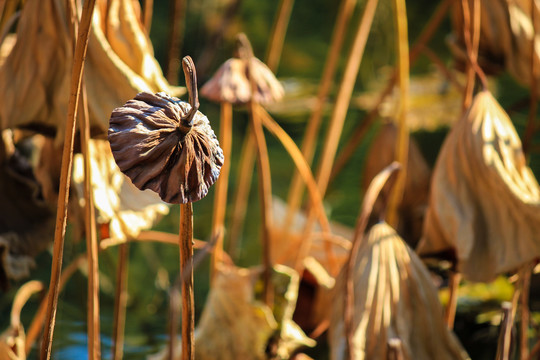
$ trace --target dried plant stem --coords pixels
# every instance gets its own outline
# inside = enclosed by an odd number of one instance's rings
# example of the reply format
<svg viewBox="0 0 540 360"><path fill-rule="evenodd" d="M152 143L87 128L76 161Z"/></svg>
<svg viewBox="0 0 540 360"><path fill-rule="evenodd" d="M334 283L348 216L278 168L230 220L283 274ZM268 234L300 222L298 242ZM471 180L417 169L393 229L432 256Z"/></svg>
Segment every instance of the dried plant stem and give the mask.
<svg viewBox="0 0 540 360"><path fill-rule="evenodd" d="M338 175L362 141L365 135L379 114L379 107L392 91L397 79L396 73L394 73L383 90L380 94L377 100L362 122L354 129L351 136L338 155L331 175L330 182ZM445 0L440 2L437 8L425 26L411 50L410 55L410 63L413 64L421 53L425 48L425 46L431 39L446 15L450 6L454 0Z"/></svg>
<svg viewBox="0 0 540 360"><path fill-rule="evenodd" d="M533 136L536 130L536 116L538 104L537 86L538 82L538 67L535 62L537 58L535 54L536 50L535 46L536 42L536 28L535 24L536 20L536 0L530 0L531 10L531 21L533 33L531 41L531 69L530 92L530 96L529 115L524 135L523 136L523 151L525 156L528 157L530 153L530 149Z"/></svg>
<svg viewBox="0 0 540 360"><path fill-rule="evenodd" d="M533 347L529 355L528 360L533 360L533 357L540 353L540 339L538 339L538 340L534 346Z"/></svg>
<svg viewBox="0 0 540 360"><path fill-rule="evenodd" d="M449 300L445 311L444 318L445 316L445 321L449 329L454 329L454 324L457 305L458 293L459 285L462 277L460 273L451 270L449 277Z"/></svg>
<svg viewBox="0 0 540 360"><path fill-rule="evenodd" d="M130 242L140 242L151 241L174 245L178 245L178 235L175 234L157 231L142 231L137 238L128 238L127 241ZM122 245L125 241L117 239L106 238L100 241L100 250L104 250L110 247ZM194 239L194 248L201 249L209 244L205 241Z"/></svg>
<svg viewBox="0 0 540 360"><path fill-rule="evenodd" d="M215 191L213 215L212 230L212 236L216 238L216 243L212 259L212 279L216 273L217 265L223 261L223 250L224 226L227 203L228 182L229 178L232 141L232 103L223 102L221 105L221 114L220 125L219 142L223 151L223 155L225 160L221 168L220 176L217 182Z"/></svg>
<svg viewBox="0 0 540 360"><path fill-rule="evenodd" d="M22 285L18 290L13 301L10 316L10 324L12 328L18 329L21 325L20 317L23 307L27 302L32 295L43 290L44 286L42 282L35 280L31 280ZM29 352L25 352L26 354Z"/></svg>
<svg viewBox="0 0 540 360"><path fill-rule="evenodd" d="M272 307L273 301L273 293L271 283L272 260L270 243L271 239L272 215L272 201L271 178L270 166L265 138L261 120L259 113L260 109L260 105L254 101L249 101L251 128L255 138L257 161L257 170L259 185L259 198L261 211L262 231L263 284L264 284L263 293L263 300L268 306Z"/></svg>
<svg viewBox="0 0 540 360"><path fill-rule="evenodd" d="M398 210L403 197L407 173L407 167L409 143L409 130L407 124L407 118L409 87L409 53L406 6L405 0L394 0L394 11L398 43L398 67L399 103L396 116L397 120L397 138L395 148L395 158L402 166L402 170L398 175L393 189L390 194L388 206L388 224L396 229L399 221Z"/></svg>
<svg viewBox="0 0 540 360"><path fill-rule="evenodd" d="M266 57L266 64L272 72L276 72L281 55L285 37L292 10L294 4L294 0L280 0L278 12L273 25Z"/></svg>
<svg viewBox="0 0 540 360"><path fill-rule="evenodd" d="M45 319L47 307L47 296L41 303L30 325L26 334L25 347L25 353L29 354L31 350L33 345L43 328L43 324ZM60 278L59 285L59 291L62 290L69 279L74 273L86 260L86 256L84 254L79 256L70 264L66 266Z"/></svg>
<svg viewBox="0 0 540 360"><path fill-rule="evenodd" d="M169 83L174 85L178 84L178 76L181 62L180 61L180 54L182 43L183 32L185 25L186 0L171 0L170 5L171 3L170 19L168 41L168 52L166 65L166 78Z"/></svg>
<svg viewBox="0 0 540 360"><path fill-rule="evenodd" d="M75 49L70 88L70 95L68 105L68 112L66 121L61 173L53 250L53 256L50 281L46 321L44 332L43 343L41 349L41 360L48 360L51 356L52 343L54 331L57 306L58 302L58 293L59 283L62 265L64 241L67 217L67 206L69 198L69 191L72 165L74 137L75 133L75 115L77 111L78 102L85 55L87 50L88 38L95 1L96 0L88 0L84 2L79 30L78 31L78 37Z"/></svg>
<svg viewBox="0 0 540 360"><path fill-rule="evenodd" d="M520 334L520 360L527 360L529 357L528 334L530 318L529 301L531 274L534 264L528 263L521 268L519 277L521 282L520 309L520 327L521 325Z"/></svg>
<svg viewBox="0 0 540 360"><path fill-rule="evenodd" d="M146 30L147 34L150 34L152 20L153 10L153 0L144 0L143 3L142 19L141 20Z"/></svg>
<svg viewBox="0 0 540 360"><path fill-rule="evenodd" d="M501 304L503 313L500 330L496 360L508 360L509 358L511 342L511 335L513 324L513 309L512 304L508 302L505 302Z"/></svg>
<svg viewBox="0 0 540 360"><path fill-rule="evenodd" d="M395 337L388 340L388 360L403 360L404 358L403 353L402 342L399 338Z"/></svg>
<svg viewBox="0 0 540 360"><path fill-rule="evenodd" d="M365 47L378 2L378 0L368 0L365 6L363 15L358 27L353 44L348 57L345 69L330 122L329 128L326 135L324 146L317 174L317 182L321 193L324 197L327 188L328 182L339 140L357 76Z"/></svg>
<svg viewBox="0 0 540 360"><path fill-rule="evenodd" d="M119 246L117 271L116 276L115 301L114 305L113 330L112 359L115 360L119 360L123 358L124 337L125 329L126 309L128 294L127 288L129 261L129 243L124 243Z"/></svg>
<svg viewBox="0 0 540 360"><path fill-rule="evenodd" d="M342 0L338 11L331 42L322 76L319 86L316 103L308 121L302 145L302 153L308 164L312 163L316 143L321 123L323 110L334 78L346 31L351 16L353 12L356 0ZM304 184L297 170L293 176L289 189L287 204L287 214L283 227L285 232L289 231L295 214L299 209L304 189Z"/></svg>
<svg viewBox="0 0 540 360"><path fill-rule="evenodd" d="M169 320L168 318L169 326L169 332L168 353L167 360L175 360L176 342L176 337L178 317L178 310L181 306L180 293L179 288L180 286L175 282L174 286L170 289L169 294ZM179 276L178 283L181 283L181 278Z"/></svg>
<svg viewBox="0 0 540 360"><path fill-rule="evenodd" d="M359 217L356 224L352 247L347 261L344 265L345 269L345 279L344 314L344 324L347 347L348 360L354 360L354 347L353 343L354 331L354 295L353 272L357 257L357 253L368 224L369 217L380 192L392 174L400 168L400 164L394 162L385 168L373 179L365 193Z"/></svg>
<svg viewBox="0 0 540 360"><path fill-rule="evenodd" d="M233 207L232 222L230 234L229 249L229 254L231 254L234 260L238 252L238 248L237 244L243 230L244 221L247 208L247 204L252 180L254 163L256 154L255 145L255 138L250 124L249 126L244 140L240 158L240 165L238 169L237 176L238 182Z"/></svg>
<svg viewBox="0 0 540 360"><path fill-rule="evenodd" d="M99 300L99 277L98 246L96 230L96 225L94 200L91 181L92 175L90 156L89 151L90 129L86 91L83 80L81 88L81 107L79 108L80 118L80 125L81 145L83 157L84 175L85 218L85 234L86 232L87 259L89 268L88 275L88 302L87 306L88 312L87 316L88 326L88 349L89 359L101 359L100 332L100 321L99 317L100 313Z"/></svg>
<svg viewBox="0 0 540 360"><path fill-rule="evenodd" d="M194 360L194 317L195 313L194 304L193 281L193 210L191 202L186 204L180 204L180 267L184 281L182 281L182 360ZM186 276L185 272L189 275Z"/></svg>

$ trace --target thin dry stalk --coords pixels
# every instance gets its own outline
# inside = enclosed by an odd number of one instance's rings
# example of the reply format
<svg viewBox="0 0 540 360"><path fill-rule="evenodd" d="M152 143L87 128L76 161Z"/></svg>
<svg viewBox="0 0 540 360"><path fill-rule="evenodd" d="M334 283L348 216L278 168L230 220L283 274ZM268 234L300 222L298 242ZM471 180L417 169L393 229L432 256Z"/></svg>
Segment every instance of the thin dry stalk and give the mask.
<svg viewBox="0 0 540 360"><path fill-rule="evenodd" d="M141 242L150 241L157 242L174 245L178 245L178 236L174 234L170 233L163 232L157 231L142 231L137 238L128 238L127 241L130 242L134 242L138 241ZM114 246L118 246L123 244L126 242L123 240L107 238L100 241L100 250L104 250L110 247ZM194 248L201 249L208 245L208 243L202 240L194 239Z"/></svg>
<svg viewBox="0 0 540 360"><path fill-rule="evenodd" d="M279 6L277 15L272 28L269 46L268 47L266 59L266 65L275 73L277 69L281 55L283 47L285 36L290 19L291 14L294 3L294 0L281 0Z"/></svg>
<svg viewBox="0 0 540 360"><path fill-rule="evenodd" d="M20 328L21 324L20 317L22 309L32 295L43 290L44 286L42 282L36 280L32 280L24 284L23 284L17 292L12 305L10 316L10 326L16 329ZM27 352L24 353L28 354Z"/></svg>
<svg viewBox="0 0 540 360"><path fill-rule="evenodd" d="M391 92L397 80L396 72L394 73L381 93L375 104L365 117L363 121L353 130L353 134L346 143L341 151L338 155L330 179L330 183L338 175L362 141L365 135L379 114L379 107ZM412 48L410 54L410 63L414 64L418 57L425 48L425 46L431 39L446 15L450 6L454 0L445 0L440 3L422 31Z"/></svg>
<svg viewBox="0 0 540 360"><path fill-rule="evenodd" d="M395 155L396 161L402 165L402 171L398 174L394 188L390 195L388 206L388 224L396 229L399 221L398 209L402 200L406 182L409 145L409 130L406 122L407 118L409 87L409 53L406 6L405 0L395 0L394 3L395 26L397 30L398 47L398 81L400 98L396 116L397 120L397 140L395 150Z"/></svg>
<svg viewBox="0 0 540 360"><path fill-rule="evenodd" d="M66 124L62 161L58 202L54 242L53 249L53 257L47 309L47 318L41 350L41 360L49 360L51 356L52 343L55 324L57 306L58 302L59 283L62 265L64 241L67 217L67 206L69 198L69 192L73 154L73 147L75 131L75 115L77 112L78 101L85 57L87 48L90 26L95 3L95 0L88 0L84 2L76 46L75 49L70 88L70 94Z"/></svg>
<svg viewBox="0 0 540 360"><path fill-rule="evenodd" d="M537 94L538 68L536 65L535 47L536 41L536 28L535 24L536 20L536 0L530 0L531 12L531 21L533 33L531 41L531 69L530 92L530 96L529 115L528 120L523 138L523 151L525 156L528 157L530 153L530 148L533 136L536 130L536 126L535 121L536 119L538 95Z"/></svg>
<svg viewBox="0 0 540 360"><path fill-rule="evenodd" d="M183 33L185 25L186 0L171 0L170 18L168 44L168 52L166 66L166 78L169 83L174 85L178 84L178 77L180 66L180 55L182 44Z"/></svg>
<svg viewBox="0 0 540 360"><path fill-rule="evenodd" d="M35 342L43 328L43 324L46 316L47 304L47 297L43 299L29 327L26 335L25 348L25 353L29 354ZM59 291L63 291L62 290L69 279L81 265L85 260L86 256L84 254L79 256L71 263L65 268L61 275L59 285Z"/></svg>
<svg viewBox="0 0 540 360"><path fill-rule="evenodd" d="M533 360L533 357L540 353L540 339L538 339L538 340L534 346L533 347L529 355L528 360Z"/></svg>
<svg viewBox="0 0 540 360"><path fill-rule="evenodd" d="M344 323L347 347L348 359L354 360L354 286L352 276L354 269L354 264L356 263L357 253L366 230L369 218L380 192L392 174L400 168L400 164L394 162L381 171L371 182L364 196L362 204L361 211L356 224L352 247L347 261L345 264L345 280L346 286L344 300Z"/></svg>
<svg viewBox="0 0 540 360"><path fill-rule="evenodd" d="M126 309L128 294L127 288L129 260L129 243L124 243L119 246L118 261L116 277L115 302L114 305L113 332L112 357L115 360L121 360L123 357L124 337L125 329Z"/></svg>
<svg viewBox="0 0 540 360"><path fill-rule="evenodd" d="M502 306L503 316L502 314L501 328L499 336L498 346L496 358L498 360L508 360L509 358L511 343L511 336L513 324L513 308L511 303L507 302L504 302L500 305Z"/></svg>
<svg viewBox="0 0 540 360"><path fill-rule="evenodd" d="M520 331L520 360L527 360L529 357L528 334L530 317L529 300L531 277L531 272L535 265L530 263L523 266L520 272L520 278L522 291L520 297L520 306L521 310L520 313L520 324L521 328Z"/></svg>
<svg viewBox="0 0 540 360"><path fill-rule="evenodd" d="M212 228L212 236L216 238L216 244L212 258L212 279L216 273L217 265L223 261L223 248L224 228L227 200L228 185L230 168L230 160L232 144L232 104L225 102L221 102L221 114L220 125L219 142L226 160L223 164L221 168L220 176L217 182L215 191Z"/></svg>
<svg viewBox="0 0 540 360"><path fill-rule="evenodd" d="M404 359L403 352L402 341L398 338L390 338L388 342L388 360L402 360Z"/></svg>
<svg viewBox="0 0 540 360"><path fill-rule="evenodd" d="M252 181L253 171L252 171L255 160L255 138L250 124L249 124L242 147L240 159L240 165L237 174L238 183L233 205L232 223L231 226L229 246L229 254L232 254L233 259L237 257L238 251L238 240L243 230L244 221L247 208L247 204Z"/></svg>
<svg viewBox="0 0 540 360"><path fill-rule="evenodd" d="M175 281L175 285L171 289L169 293L169 331L168 354L167 360L175 360L176 338L178 316L178 309L180 308L181 304L179 287ZM180 283L180 281L177 282Z"/></svg>
<svg viewBox="0 0 540 360"><path fill-rule="evenodd" d="M325 65L319 86L316 103L308 121L302 145L302 153L308 164L312 163L316 143L321 123L323 110L334 78L346 31L351 16L353 12L356 0L342 0L335 23L333 34ZM297 170L293 176L289 189L287 204L287 215L283 227L286 232L289 230L292 224L292 220L300 205L303 194L304 188L302 180Z"/></svg>
<svg viewBox="0 0 540 360"><path fill-rule="evenodd" d="M271 248L270 243L271 239L272 217L271 203L272 199L271 184L271 174L266 142L259 112L259 104L251 99L249 104L250 112L250 120L255 140L256 147L257 163L259 186L259 198L261 210L262 227L263 263L263 282L264 286L263 291L263 300L268 306L272 307L273 301L273 293L271 285L271 273L272 265Z"/></svg>
<svg viewBox="0 0 540 360"><path fill-rule="evenodd" d="M153 10L153 0L144 0L143 3L142 19L141 20L147 32L147 34L150 34L152 20Z"/></svg>
<svg viewBox="0 0 540 360"><path fill-rule="evenodd" d="M194 360L194 319L195 313L194 304L193 281L193 210L191 202L186 204L180 204L180 268L182 272L181 276L184 280L182 283L182 360ZM187 272L187 276L183 272Z"/></svg>
<svg viewBox="0 0 540 360"><path fill-rule="evenodd" d="M88 312L87 316L88 320L88 345L89 359L101 359L101 353L100 339L99 278L98 245L97 239L94 200L91 180L92 176L89 149L90 129L88 107L85 87L82 81L81 95L80 124L81 148L82 148L84 172L85 222L85 227L87 252L87 260L89 265L88 278Z"/></svg>
<svg viewBox="0 0 540 360"><path fill-rule="evenodd" d="M462 276L459 272L451 271L449 277L449 300L445 311L444 318L445 316L445 321L449 329L454 329L454 324L457 306L458 292L459 286Z"/></svg>

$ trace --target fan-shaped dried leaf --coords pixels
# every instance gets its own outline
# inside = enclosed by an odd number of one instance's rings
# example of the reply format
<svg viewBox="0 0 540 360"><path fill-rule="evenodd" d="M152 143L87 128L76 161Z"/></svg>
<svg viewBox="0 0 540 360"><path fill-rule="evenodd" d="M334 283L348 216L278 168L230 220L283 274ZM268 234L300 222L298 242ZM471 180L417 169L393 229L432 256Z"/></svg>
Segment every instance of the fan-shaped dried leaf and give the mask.
<svg viewBox="0 0 540 360"><path fill-rule="evenodd" d="M234 104L244 104L250 101L252 92L249 78L248 77L248 66L245 60L237 58L231 58L224 63L207 83L200 90L201 95L215 102L228 102ZM259 103L266 104L279 101L284 95L284 91L283 87L272 72L265 64L255 57L250 57L250 68L253 73L253 80L256 85L256 92L254 95L254 100Z"/></svg>
<svg viewBox="0 0 540 360"><path fill-rule="evenodd" d="M386 360L388 353L388 340L397 336L402 341L404 359L424 360L439 359L469 359L454 335L447 329L442 316L443 312L429 274L423 263L388 224L381 223L372 227L368 234L362 239L352 277L354 288L354 349L355 359ZM347 359L343 312L345 281L345 272L341 272L337 282L330 329L331 360Z"/></svg>
<svg viewBox="0 0 540 360"><path fill-rule="evenodd" d="M150 189L158 193L163 200L170 203L184 203L197 201L206 196L209 188L217 179L224 159L222 151L206 116L197 111L193 119L193 125L187 128L181 124L181 119L186 117L191 107L188 103L161 93L156 94L140 93L133 100L129 100L124 106L114 110L110 118L109 139L113 155L121 171L125 173L140 190Z"/></svg>
<svg viewBox="0 0 540 360"><path fill-rule="evenodd" d="M12 50L0 68L0 95L4 99L0 114L0 128L25 127L51 135L56 132L59 140L63 138L62 134L66 116L71 73L72 53L71 27L65 0L29 0L24 5L17 30L17 40ZM158 64L154 58L151 44L139 21L134 15L135 2L130 0L113 0L111 4L111 13L108 19L104 19L104 13L100 11L104 2L95 9L85 66L85 83L87 88L90 119L93 130L106 133L108 126L107 120L111 111L122 104L140 91L156 92L161 91L173 92L164 79ZM108 26L107 36L103 31Z"/></svg>
<svg viewBox="0 0 540 360"><path fill-rule="evenodd" d="M98 211L97 222L105 224L109 224L110 238L121 241L137 237L141 231L151 228L162 216L168 214L169 210L168 205L162 202L156 193L149 190L140 192L120 170L116 164L111 152L109 142L102 140L90 140L88 147L92 173L91 185L92 184L95 206ZM73 180L82 198L83 191L84 171L82 154L75 154L73 169Z"/></svg>
<svg viewBox="0 0 540 360"><path fill-rule="evenodd" d="M219 267L198 325L195 334L195 358L201 360L234 360L238 359L253 360L261 360L268 359L267 348L271 341L275 341L277 359L289 359L292 352L300 346L314 346L314 341L306 337L302 331L292 320L298 289L298 276L292 269L279 265L274 268L272 279L275 287L274 312L256 297L257 282L261 274L261 269L244 269L226 266ZM150 358L154 360L166 359L166 351ZM179 345L176 358L180 359L181 346Z"/></svg>
<svg viewBox="0 0 540 360"><path fill-rule="evenodd" d="M428 203L431 171L418 147L414 139L409 139L409 145L405 189L401 203L398 210L399 216L399 222L398 231L411 247L415 247L421 236L423 223ZM383 125L373 142L370 148L365 164L362 186L364 193L375 176L395 159L395 145L397 138L397 128L392 122ZM372 222L380 219L385 207L383 199L390 197L391 185L387 183L374 207L372 214Z"/></svg>
<svg viewBox="0 0 540 360"><path fill-rule="evenodd" d="M424 235L418 247L419 253L424 254L452 251L456 252L458 270L472 281L491 281L498 274L513 270L540 255L540 190L532 171L526 166L520 140L509 117L489 92L483 91L475 96L471 109L455 126L447 137L440 152L434 172L429 207L424 225Z"/></svg>

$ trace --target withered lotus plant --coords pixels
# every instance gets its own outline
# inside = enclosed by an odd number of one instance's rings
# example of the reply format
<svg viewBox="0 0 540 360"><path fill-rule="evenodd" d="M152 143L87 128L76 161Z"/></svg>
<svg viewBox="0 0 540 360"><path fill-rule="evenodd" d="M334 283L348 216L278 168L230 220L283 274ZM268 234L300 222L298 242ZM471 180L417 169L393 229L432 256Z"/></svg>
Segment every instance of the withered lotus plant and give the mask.
<svg viewBox="0 0 540 360"><path fill-rule="evenodd" d="M224 160L222 151L207 118L197 110L199 106L195 67L191 58L187 55L182 62L189 95L189 104L163 93L154 94L140 93L122 107L116 109L111 113L109 132L108 136L114 158L119 167L140 190L150 189L158 193L165 202L181 204L180 211L180 246L181 268L183 272L182 295L183 299L182 310L182 346L184 359L193 359L193 330L194 326L192 256L193 251L192 214L192 203L206 196L209 188L217 179Z"/></svg>
<svg viewBox="0 0 540 360"><path fill-rule="evenodd" d="M443 311L428 271L420 259L388 224L383 222L373 226L363 238L356 254L356 259L351 276L354 298L354 314L352 318L352 357L348 357L346 326L344 320L344 300L342 296L346 283L345 271L341 273L337 283L330 328L331 359L379 359L383 360L388 358L388 342L393 338L400 338L402 345L403 359L427 360L432 359L465 359L469 358L454 335L447 327L443 320Z"/></svg>
<svg viewBox="0 0 540 360"><path fill-rule="evenodd" d="M491 281L499 274L512 271L540 256L540 242L537 235L540 231L540 188L531 170L526 164L520 140L508 115L488 91L482 91L475 96L471 108L455 125L442 146L434 171L429 205L424 226L424 234L417 249L421 256L451 251L455 253L457 269L466 278L473 281Z"/></svg>

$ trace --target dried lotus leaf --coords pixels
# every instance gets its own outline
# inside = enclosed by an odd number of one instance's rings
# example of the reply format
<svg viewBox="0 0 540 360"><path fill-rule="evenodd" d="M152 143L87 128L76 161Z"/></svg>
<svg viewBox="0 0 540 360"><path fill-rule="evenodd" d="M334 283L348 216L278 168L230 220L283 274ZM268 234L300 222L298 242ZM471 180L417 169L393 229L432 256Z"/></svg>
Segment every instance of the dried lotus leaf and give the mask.
<svg viewBox="0 0 540 360"><path fill-rule="evenodd" d="M104 140L91 140L88 145L91 170L91 181L96 209L98 213L97 222L105 224L109 224L110 238L121 241L138 237L141 231L149 229L164 215L168 214L169 210L168 205L162 202L157 194L149 190L141 191L134 186L131 182L120 170L114 160L108 142ZM73 181L79 193L83 195L84 168L82 154L76 154L74 158L73 171Z"/></svg>
<svg viewBox="0 0 540 360"><path fill-rule="evenodd" d="M509 117L489 92L483 91L475 96L471 108L455 125L442 146L434 171L429 206L424 224L424 234L418 246L418 252L424 255L455 251L458 269L467 279L475 281L491 281L499 274L513 270L525 263L540 256L540 190L532 171L526 164L520 140Z"/></svg>
<svg viewBox="0 0 540 360"><path fill-rule="evenodd" d="M201 95L215 102L228 102L234 104L245 104L251 100L252 91L248 74L247 63L244 59L232 58L224 63L207 83L200 90ZM253 98L257 102L261 104L268 104L276 102L282 99L284 95L284 91L283 87L269 68L265 64L255 57L250 57L250 68L253 74L253 80L256 85L256 91Z"/></svg>
<svg viewBox="0 0 540 360"><path fill-rule="evenodd" d="M128 176L136 187L141 190L150 189L158 193L163 201L170 203L184 203L197 201L206 196L209 188L218 178L223 161L223 153L206 117L197 110L191 127L184 126L181 120L187 116L191 108L190 104L163 93L153 94L140 92L133 100L129 100L124 106L116 109L112 112L108 136L114 158L122 172Z"/></svg>
<svg viewBox="0 0 540 360"><path fill-rule="evenodd" d="M443 320L443 311L428 271L416 254L404 242L395 231L385 222L373 226L361 241L352 276L354 289L353 342L355 359L386 360L388 355L388 340L397 337L402 340L404 360L459 359L470 359L455 336L447 327ZM343 270L336 283L329 337L331 360L347 359L347 352L343 310L345 289L345 273Z"/></svg>

